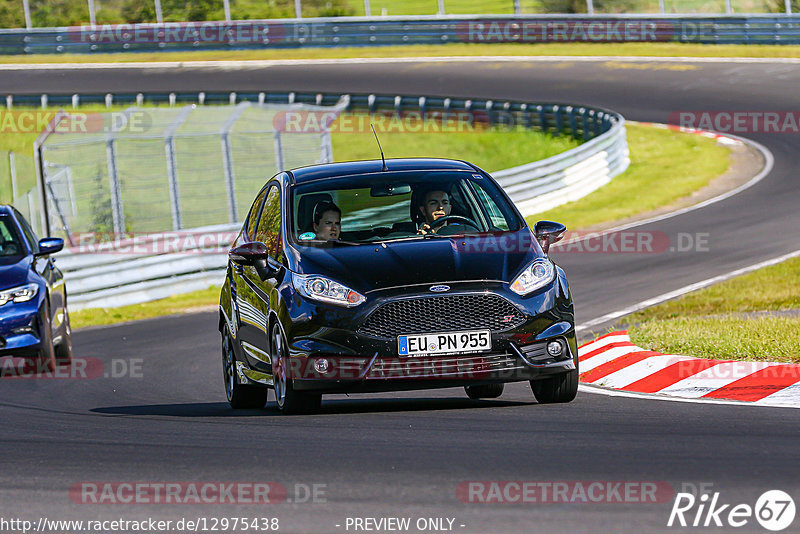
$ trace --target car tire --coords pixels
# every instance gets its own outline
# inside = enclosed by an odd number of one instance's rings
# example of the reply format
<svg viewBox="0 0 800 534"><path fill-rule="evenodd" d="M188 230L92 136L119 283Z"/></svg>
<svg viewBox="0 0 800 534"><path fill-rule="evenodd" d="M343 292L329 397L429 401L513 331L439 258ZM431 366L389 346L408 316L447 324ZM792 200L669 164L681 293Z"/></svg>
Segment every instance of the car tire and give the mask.
<svg viewBox="0 0 800 534"><path fill-rule="evenodd" d="M43 305L43 312L41 318L41 323L39 335L40 341L40 347L35 364L36 372L42 371L51 372L55 371L56 365L55 351L52 340L52 331L49 305L46 301Z"/></svg>
<svg viewBox="0 0 800 534"><path fill-rule="evenodd" d="M273 382L277 407L282 414L299 414L315 412L321 407L321 394L295 391L288 373L288 354L284 337L277 323L272 327L272 350L271 359L273 363Z"/></svg>
<svg viewBox="0 0 800 534"><path fill-rule="evenodd" d="M567 403L572 401L576 396L578 389L578 370L574 369L562 374L555 375L544 379L530 381L531 388L536 399L540 404L561 403Z"/></svg>
<svg viewBox="0 0 800 534"><path fill-rule="evenodd" d="M222 352L223 374L227 398L230 405L233 409L259 409L264 407L267 401L268 389L264 387L239 383L232 343L227 327L223 330L222 341Z"/></svg>
<svg viewBox="0 0 800 534"><path fill-rule="evenodd" d="M56 363L63 366L70 365L73 357L72 354L71 328L69 316L65 303L64 312L64 319L62 339L60 343L55 346L55 355Z"/></svg>
<svg viewBox="0 0 800 534"><path fill-rule="evenodd" d="M482 399L491 399L500 397L504 390L504 383L492 383L489 384L469 386L465 386L465 391L468 397L475 400Z"/></svg>

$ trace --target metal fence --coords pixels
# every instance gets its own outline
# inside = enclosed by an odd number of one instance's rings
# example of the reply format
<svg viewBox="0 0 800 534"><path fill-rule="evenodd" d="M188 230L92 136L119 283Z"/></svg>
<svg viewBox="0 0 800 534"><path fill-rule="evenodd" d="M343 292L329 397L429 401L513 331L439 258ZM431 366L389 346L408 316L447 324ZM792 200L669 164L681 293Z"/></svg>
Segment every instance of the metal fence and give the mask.
<svg viewBox="0 0 800 534"><path fill-rule="evenodd" d="M472 43L614 42L674 42L716 44L800 44L800 15L744 15L696 16L646 15L596 15L513 16L424 16L412 17L299 19L225 22L197 22L162 24L106 25L18 30L0 30L0 54L45 54L141 51L217 50L423 44Z"/></svg>
<svg viewBox="0 0 800 534"><path fill-rule="evenodd" d="M12 151L0 153L0 197L7 199L30 221L35 231L41 235L44 231L39 214L41 213L41 194L38 189L34 159L31 154L25 154Z"/></svg>
<svg viewBox="0 0 800 534"><path fill-rule="evenodd" d="M584 12L588 14L616 14L623 13L644 14L653 13L668 14L714 13L719 14L792 12L792 0L581 0L572 2L568 0L340 0L336 2L325 2L305 0L282 0L283 9L278 8L275 2L261 8L250 6L231 6L230 0L222 0L222 12L214 10L213 4L206 6L205 19L210 15L216 15L228 22L232 20L285 17L297 18L327 16L398 16L480 14L543 14ZM5 19L17 21L15 26L30 29L35 26L34 19L41 17L32 16L29 0L21 0L16 15L6 14ZM125 18L119 5L109 5L104 8L99 19L104 22L124 23ZM166 21L176 21L176 13L162 11L161 0L153 0L154 16L150 22L162 24ZM92 25L98 24L96 0L86 0L85 21Z"/></svg>
<svg viewBox="0 0 800 534"><path fill-rule="evenodd" d="M623 117L603 109L555 104L416 96L319 94L315 93L263 93L110 95L13 95L6 98L8 105L43 103L138 102L138 110L145 103L171 103L174 107L159 110L173 120L191 108L190 103L229 103L237 105L232 110L252 110L254 103L307 104L306 109L340 109L357 113L377 113L401 116L412 112L424 116L448 113L467 113L477 121L490 125L520 125L538 131L570 136L584 142L578 147L550 158L493 174L526 215L587 195L626 169L629 162ZM170 231L148 236L126 236L112 244L79 243L58 254L58 262L65 275L72 308L118 306L143 302L220 283L224 274L227 247L238 229L239 224L224 224L231 215L221 200L231 191L223 185L229 182L222 166L216 163L212 185L203 186L198 194L214 194L217 217L224 223L210 226L214 221L203 216L198 228ZM87 167L102 175L99 180L90 172L85 173L96 186L86 195L76 181L80 165L89 156L76 152L72 156L78 165L57 167L52 158L45 158L47 191L54 210L64 212L64 220L87 223L88 219L80 215L86 204L91 208L92 191L106 208L88 213L104 214L105 225L113 224L110 189L111 174L106 171L110 153L122 148L108 149L109 137L103 137L99 142L106 152L97 151L93 160L87 159ZM149 156L128 164L117 162L117 173L128 165L144 168L159 160L160 178L145 188L150 196L161 190L159 199L169 194L168 143L161 128L156 145L161 148ZM142 214L130 217L127 211L132 204L127 199L122 178L122 214L125 226L148 221ZM270 170L262 169L247 199L238 203L237 213L240 220L257 186L263 185ZM262 143L245 149L255 161L272 160L269 142L266 152ZM159 211L154 208L150 212L159 216L161 230L176 228L174 217L162 206ZM349 213L348 225L371 215L366 213ZM214 112L229 118L216 125L229 123L233 115L229 107ZM53 152L46 140L44 153L66 154L76 147ZM124 132L133 115L129 115L127 125L114 130L115 135ZM214 149L219 154L223 142L217 137ZM202 167L195 161L190 168L196 172ZM287 160L283 165L290 167L297 164ZM219 130L213 130L205 135L219 135ZM54 224L62 218L51 214ZM241 160L233 151L233 162ZM180 186L182 167L178 164Z"/></svg>
<svg viewBox="0 0 800 534"><path fill-rule="evenodd" d="M132 106L123 111L91 114L62 114L54 130L39 147L51 234L64 235L71 243L75 235L92 234L151 233L242 221L249 208L253 196L271 175L285 168L333 161L329 132L286 132L277 121L287 110L338 114L348 104L344 100L331 107L295 103L275 104L242 101L234 106L203 106L195 104L163 108Z"/></svg>

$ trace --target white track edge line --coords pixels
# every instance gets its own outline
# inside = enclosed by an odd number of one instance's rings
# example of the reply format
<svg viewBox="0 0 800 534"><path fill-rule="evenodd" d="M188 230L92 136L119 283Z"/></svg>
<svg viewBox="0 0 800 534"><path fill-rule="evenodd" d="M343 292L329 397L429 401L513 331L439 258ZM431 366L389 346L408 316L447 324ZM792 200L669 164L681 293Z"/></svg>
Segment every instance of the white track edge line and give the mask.
<svg viewBox="0 0 800 534"><path fill-rule="evenodd" d="M767 260L698 282L683 287L640 302L631 306L582 323L582 324L576 327L576 331L582 331L602 323L625 316L640 310L660 303L729 279L741 275L754 271L761 268L777 264L792 258L800 256L800 249L787 254Z"/></svg>
<svg viewBox="0 0 800 534"><path fill-rule="evenodd" d="M760 171L748 181L733 189L719 195L698 203L663 214L639 221L629 223L592 233L593 236L600 236L660 221L702 208L729 198L755 185L768 175L774 167L774 156L768 148L758 142L731 134L702 130L696 132L707 132L737 140L758 150L764 158L764 165ZM587 235L583 235L552 246L557 253L558 248L585 239ZM658 123L651 123L657 126L668 126Z"/></svg>

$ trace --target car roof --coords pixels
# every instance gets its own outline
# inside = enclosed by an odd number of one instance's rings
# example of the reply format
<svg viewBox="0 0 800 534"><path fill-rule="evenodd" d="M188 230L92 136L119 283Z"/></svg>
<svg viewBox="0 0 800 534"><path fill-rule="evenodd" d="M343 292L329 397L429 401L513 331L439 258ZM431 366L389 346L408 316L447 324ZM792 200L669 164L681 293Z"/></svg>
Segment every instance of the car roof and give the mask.
<svg viewBox="0 0 800 534"><path fill-rule="evenodd" d="M295 183L300 184L325 179L384 172L382 159L377 160L359 161L323 164L298 168L290 171L294 177ZM459 170L475 172L476 168L463 161L434 158L406 158L402 159L386 159L386 166L389 172L396 171L425 171L448 170Z"/></svg>

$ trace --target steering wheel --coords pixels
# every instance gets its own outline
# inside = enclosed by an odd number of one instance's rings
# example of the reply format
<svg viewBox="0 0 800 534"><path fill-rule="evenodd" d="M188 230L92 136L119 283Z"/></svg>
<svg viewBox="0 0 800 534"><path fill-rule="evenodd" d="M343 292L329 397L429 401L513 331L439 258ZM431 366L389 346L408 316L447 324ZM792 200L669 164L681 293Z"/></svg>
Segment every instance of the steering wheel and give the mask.
<svg viewBox="0 0 800 534"><path fill-rule="evenodd" d="M437 219L432 223L430 225L432 231L441 226L447 222L454 221L458 221L468 226L472 226L476 230L480 232L480 228L477 223L470 218L458 215L446 215L448 216L441 217Z"/></svg>

